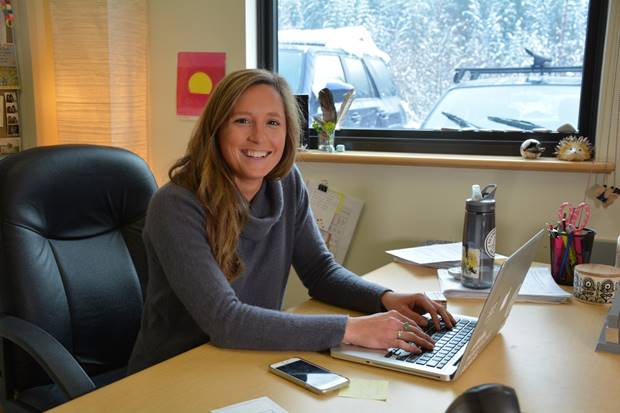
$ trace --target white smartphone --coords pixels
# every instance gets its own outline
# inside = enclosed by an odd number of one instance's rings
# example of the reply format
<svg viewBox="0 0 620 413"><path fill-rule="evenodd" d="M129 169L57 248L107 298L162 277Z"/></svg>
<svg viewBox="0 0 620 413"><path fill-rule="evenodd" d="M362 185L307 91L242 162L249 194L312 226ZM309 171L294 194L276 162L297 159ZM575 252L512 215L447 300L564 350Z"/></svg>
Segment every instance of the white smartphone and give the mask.
<svg viewBox="0 0 620 413"><path fill-rule="evenodd" d="M348 386L349 379L303 359L295 357L279 362L270 365L269 367L271 372L306 388L316 393L322 394L337 389Z"/></svg>

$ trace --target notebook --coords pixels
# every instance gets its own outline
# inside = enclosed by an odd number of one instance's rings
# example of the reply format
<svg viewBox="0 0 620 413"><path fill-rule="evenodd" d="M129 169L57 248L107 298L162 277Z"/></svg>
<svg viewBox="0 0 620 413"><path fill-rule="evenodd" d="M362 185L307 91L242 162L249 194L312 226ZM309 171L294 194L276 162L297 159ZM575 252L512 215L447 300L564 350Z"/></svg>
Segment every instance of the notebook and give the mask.
<svg viewBox="0 0 620 413"><path fill-rule="evenodd" d="M478 318L461 315L454 315L458 322L453 330L429 331L436 343L432 352L426 351L419 355L407 352L401 349L377 350L345 344L331 349L331 356L337 358L376 366L444 381L454 381L460 376L487 345L499 332L504 325L534 257L538 243L545 232L543 228L508 258L501 267L481 312Z"/></svg>

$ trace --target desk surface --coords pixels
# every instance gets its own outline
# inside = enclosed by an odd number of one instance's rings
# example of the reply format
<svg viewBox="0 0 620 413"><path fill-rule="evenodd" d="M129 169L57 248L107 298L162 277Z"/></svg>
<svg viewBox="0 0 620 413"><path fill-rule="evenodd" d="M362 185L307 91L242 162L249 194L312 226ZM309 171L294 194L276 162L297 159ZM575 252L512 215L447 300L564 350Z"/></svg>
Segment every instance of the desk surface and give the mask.
<svg viewBox="0 0 620 413"><path fill-rule="evenodd" d="M528 413L541 412L614 412L620 410L620 355L593 352L608 306L585 304L572 299L569 304L542 304L516 303L505 327L456 382L447 383L331 358L328 353L272 352L222 349L206 344L56 408L53 412L207 412L213 409L266 395L292 413L297 412L443 412L454 398L468 388L483 383L497 382L509 385L516 390L522 410ZM318 396L268 372L268 365L292 356L300 356L349 377L390 381L388 401L363 400L338 397L334 394ZM403 264L391 263L366 275L368 279L400 291L418 291L439 289L434 270ZM449 299L449 309L454 313L477 316L482 307L482 301ZM311 300L293 310L300 313L343 312L345 311Z"/></svg>

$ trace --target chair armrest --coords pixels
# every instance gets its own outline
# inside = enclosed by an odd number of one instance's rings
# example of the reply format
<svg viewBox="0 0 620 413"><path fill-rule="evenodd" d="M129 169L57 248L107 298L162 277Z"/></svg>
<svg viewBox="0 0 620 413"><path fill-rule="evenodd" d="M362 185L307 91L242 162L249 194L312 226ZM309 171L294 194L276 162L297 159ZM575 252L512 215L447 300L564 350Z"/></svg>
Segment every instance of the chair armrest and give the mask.
<svg viewBox="0 0 620 413"><path fill-rule="evenodd" d="M38 364L43 368L52 380L68 398L72 399L91 391L97 387L75 359L58 340L44 330L29 322L12 316L2 315L0 319L0 338L4 338L14 343L33 357Z"/></svg>

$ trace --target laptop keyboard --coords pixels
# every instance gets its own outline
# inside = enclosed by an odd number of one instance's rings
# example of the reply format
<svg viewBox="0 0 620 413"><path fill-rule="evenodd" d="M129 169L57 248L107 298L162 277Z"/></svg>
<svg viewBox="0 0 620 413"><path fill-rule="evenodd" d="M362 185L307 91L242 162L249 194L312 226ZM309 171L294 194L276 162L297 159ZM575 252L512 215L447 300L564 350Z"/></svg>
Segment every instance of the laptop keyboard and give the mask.
<svg viewBox="0 0 620 413"><path fill-rule="evenodd" d="M431 322L425 331L435 342L435 347L431 350L421 349L424 351L419 354L411 353L401 349L394 348L389 350L385 357L431 367L441 368L445 366L450 360L460 349L466 345L471 337L476 321L460 319L452 330L447 329L443 321L440 324L439 332Z"/></svg>

